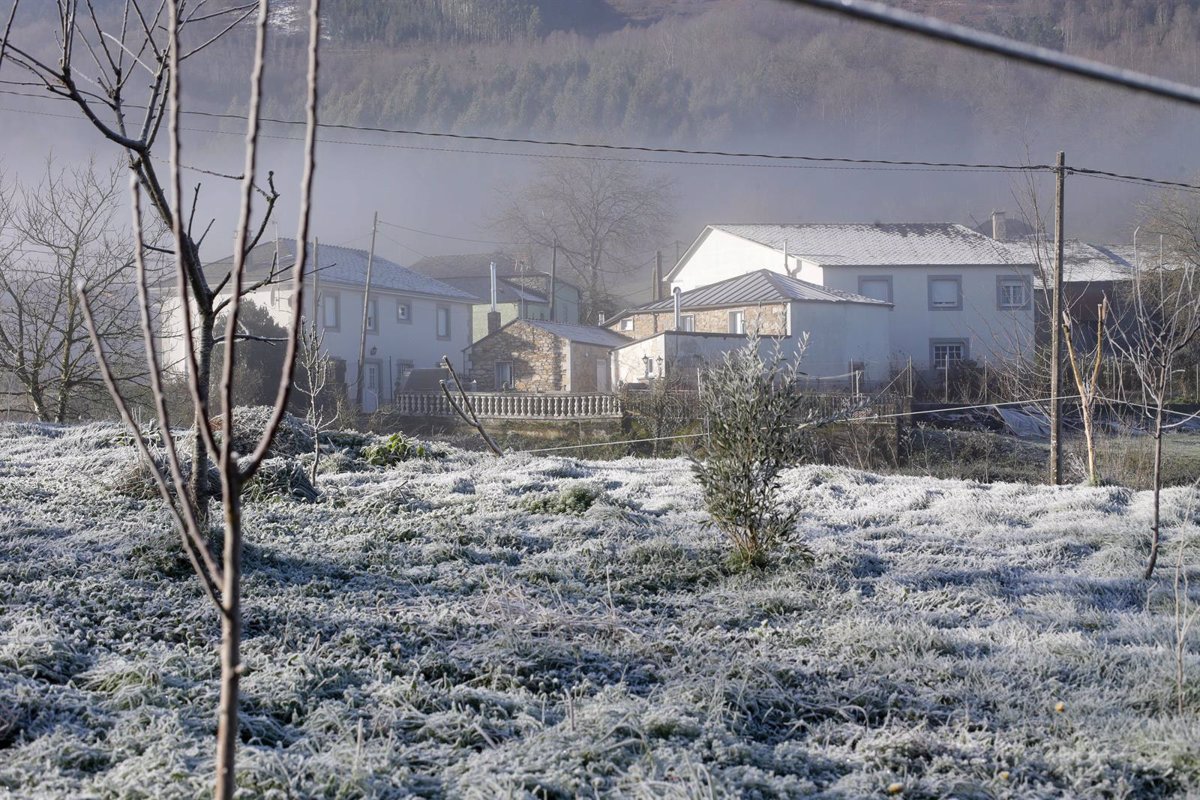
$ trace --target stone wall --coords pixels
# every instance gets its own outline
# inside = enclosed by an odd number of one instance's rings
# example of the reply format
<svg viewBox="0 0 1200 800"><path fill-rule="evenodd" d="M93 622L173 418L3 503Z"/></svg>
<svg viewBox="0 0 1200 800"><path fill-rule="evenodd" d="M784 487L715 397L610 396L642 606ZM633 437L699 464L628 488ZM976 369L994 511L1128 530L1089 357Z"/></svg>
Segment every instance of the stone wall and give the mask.
<svg viewBox="0 0 1200 800"><path fill-rule="evenodd" d="M472 345L468 352L469 378L475 381L478 391L499 391L502 387L496 385L496 362L511 361L513 366L513 390L527 392L552 392L565 390L566 364L563 340L544 330L522 321L517 321L498 332Z"/></svg>
<svg viewBox="0 0 1200 800"><path fill-rule="evenodd" d="M705 333L730 333L730 312L743 311L746 328L749 332L758 323L760 333L765 336L787 336L787 305L783 303L689 311L685 310L682 316L694 316L694 331ZM609 326L612 330L636 340L674 329L674 311L635 313ZM627 330L621 323L628 324L625 320L633 320L633 330Z"/></svg>

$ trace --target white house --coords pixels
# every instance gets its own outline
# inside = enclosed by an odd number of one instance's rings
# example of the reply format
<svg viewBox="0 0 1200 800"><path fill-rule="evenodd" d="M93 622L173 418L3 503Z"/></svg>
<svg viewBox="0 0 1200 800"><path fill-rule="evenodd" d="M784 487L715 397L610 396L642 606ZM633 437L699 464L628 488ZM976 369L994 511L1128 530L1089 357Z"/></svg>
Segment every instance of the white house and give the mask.
<svg viewBox="0 0 1200 800"><path fill-rule="evenodd" d="M762 269L792 276L831 290L853 293L892 303L889 326L890 356L896 367L910 359L918 369L936 368L960 359L995 362L1031 356L1034 343L1033 277L1037 268L1027 250L999 241L961 225L942 223L907 224L756 224L707 226L665 279L671 287L685 291Z"/></svg>
<svg viewBox="0 0 1200 800"><path fill-rule="evenodd" d="M824 287L766 269L761 269L679 293L676 297L655 302L624 312L606 324L610 329L636 340L613 351L614 378L618 384L642 382L662 377L675 377L682 383L693 383L697 369L720 358L724 352L744 346L748 333L755 331L764 336L763 347L779 346L787 357L795 353L804 334L808 340L800 367L816 387L823 385L880 384L889 378L889 333L892 304L886 301Z"/></svg>
<svg viewBox="0 0 1200 800"><path fill-rule="evenodd" d="M458 364L462 350L470 343L472 305L480 302L475 296L375 255L372 264L371 286L367 305L363 405L368 412L390 401L409 369L435 367L446 354ZM311 245L305 283L305 309L316 314L324 330L324 346L344 375L350 399L356 395L368 252L320 243L318 264ZM260 244L248 254L246 282L257 282L269 274L278 249L279 281L248 294L245 299L266 309L276 322L286 327L291 321L290 273L297 252L295 239L278 239ZM182 362L183 344L177 335L164 337L164 355L168 363ZM205 266L211 280L220 280L232 267L232 256Z"/></svg>

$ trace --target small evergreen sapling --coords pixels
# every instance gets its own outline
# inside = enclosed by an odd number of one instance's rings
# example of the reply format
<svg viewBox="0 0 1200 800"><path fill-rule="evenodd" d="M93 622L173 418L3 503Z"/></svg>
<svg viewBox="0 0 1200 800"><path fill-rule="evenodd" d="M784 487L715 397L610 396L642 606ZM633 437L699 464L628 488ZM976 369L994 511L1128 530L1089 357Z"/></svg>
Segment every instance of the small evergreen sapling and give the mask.
<svg viewBox="0 0 1200 800"><path fill-rule="evenodd" d="M710 437L703 448L703 460L694 462L694 472L702 487L705 504L713 523L728 536L734 549L733 562L755 567L764 564L771 551L790 533L799 512L780 509L777 499L780 473L800 459L805 437L800 425L806 401L799 391L799 364L807 339L802 339L792 360L786 360L778 342L764 360L758 335L751 335L745 347L725 354L721 362L707 372L700 388L700 402Z"/></svg>

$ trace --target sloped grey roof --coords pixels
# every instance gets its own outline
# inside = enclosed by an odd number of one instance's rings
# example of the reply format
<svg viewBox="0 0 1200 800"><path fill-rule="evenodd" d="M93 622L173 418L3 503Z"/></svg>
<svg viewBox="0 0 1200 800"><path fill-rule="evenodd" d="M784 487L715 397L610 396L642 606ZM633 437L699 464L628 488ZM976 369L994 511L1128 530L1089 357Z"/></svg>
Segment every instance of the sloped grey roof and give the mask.
<svg viewBox="0 0 1200 800"><path fill-rule="evenodd" d="M1082 283L1132 280L1135 272L1133 246L1093 244L1077 240L1064 240L1064 281ZM1052 269L1054 242L1042 243L1040 257L1046 270ZM1032 260L1040 247L1034 239L1026 239L1021 242L1030 254Z"/></svg>
<svg viewBox="0 0 1200 800"><path fill-rule="evenodd" d="M516 272L516 257L500 251L490 253L474 254L458 254L424 257L412 265L412 269L427 275L439 278L451 278L489 276L491 262L496 263L498 273L503 274Z"/></svg>
<svg viewBox="0 0 1200 800"><path fill-rule="evenodd" d="M510 303L525 302L544 303L548 300L542 293L514 285L498 277L497 284L497 301L501 303ZM482 303L490 303L490 276L474 276L472 277L450 277L442 278L443 282L467 292L480 299Z"/></svg>
<svg viewBox="0 0 1200 800"><path fill-rule="evenodd" d="M595 326L527 319L522 321L567 340L584 344L590 344L611 347L615 347L628 343L629 339L605 328Z"/></svg>
<svg viewBox="0 0 1200 800"><path fill-rule="evenodd" d="M479 298L465 291L397 264L376 254L372 267L372 287L473 303L481 302ZM368 255L367 251L329 245L321 243L319 248L320 280L361 287L365 283ZM293 239L282 238L263 242L251 250L247 265L247 280L258 280L269 274L278 241L280 267L287 270L295 263L296 243ZM232 255L204 266L209 278L218 280L226 274L232 266ZM310 261L305 274L312 275L312 249L309 253Z"/></svg>
<svg viewBox="0 0 1200 800"><path fill-rule="evenodd" d="M685 309L732 307L779 301L808 301L846 303L859 303L872 305L891 306L886 302L852 293L825 287L765 269L762 269L683 292L680 297L681 307ZM641 306L629 314L641 311L665 311L674 309L674 298L669 298Z"/></svg>
<svg viewBox="0 0 1200 800"><path fill-rule="evenodd" d="M1028 254L1006 242L1000 242L960 224L948 223L805 223L801 224L718 224L711 227L773 248L818 264L875 266L896 265L985 265L1030 263Z"/></svg>

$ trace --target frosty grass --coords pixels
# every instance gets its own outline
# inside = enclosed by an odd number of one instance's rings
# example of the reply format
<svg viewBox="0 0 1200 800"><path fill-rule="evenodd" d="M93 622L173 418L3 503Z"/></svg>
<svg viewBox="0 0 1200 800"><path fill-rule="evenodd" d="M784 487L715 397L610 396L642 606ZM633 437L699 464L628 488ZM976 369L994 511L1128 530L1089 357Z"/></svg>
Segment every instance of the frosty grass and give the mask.
<svg viewBox="0 0 1200 800"><path fill-rule="evenodd" d="M238 781L246 797L865 797L896 790L904 797L1200 797L1200 674L1195 638L1188 647L1185 715L1175 712L1173 564L1181 537L1200 553L1194 490L1167 490L1168 543L1155 582L1141 581L1150 495L1114 488L1050 487L883 477L841 468L805 467L786 473L784 501L804 508L798 536L816 552L816 566L804 569L784 551L767 571L730 574L720 533L705 526L698 488L684 460L595 462L513 455L502 460L454 450L446 459L322 476L322 503L254 502L246 507L245 657ZM0 426L0 797L197 798L209 791L215 727L218 619L186 563L161 504L116 493L110 482L135 459L115 427ZM595 499L585 511L548 500L564 492Z"/></svg>

